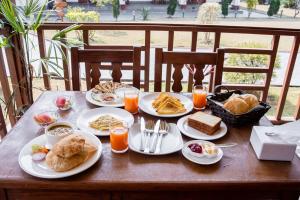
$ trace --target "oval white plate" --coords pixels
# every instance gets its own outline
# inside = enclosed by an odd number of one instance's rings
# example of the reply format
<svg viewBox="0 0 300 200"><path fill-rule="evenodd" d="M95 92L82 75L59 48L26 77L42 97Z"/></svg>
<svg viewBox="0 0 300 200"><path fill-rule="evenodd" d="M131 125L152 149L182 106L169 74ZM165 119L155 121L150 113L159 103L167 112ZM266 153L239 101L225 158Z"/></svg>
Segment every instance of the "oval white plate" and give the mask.
<svg viewBox="0 0 300 200"><path fill-rule="evenodd" d="M170 95L171 95L179 99L180 99L181 103L185 106L186 110L186 112L174 114L158 114L152 106L152 103L155 99L160 93L156 92L158 93L154 93L148 94L142 97L139 102L139 108L143 111L151 115L161 117L177 117L182 116L192 111L193 109L193 102L188 97L175 93L170 93Z"/></svg>
<svg viewBox="0 0 300 200"><path fill-rule="evenodd" d="M210 142L209 142L201 140L193 140L184 144L184 147L182 149L182 153L184 157L192 162L203 165L209 165L214 164L218 162L222 159L223 155L223 152L221 148L218 148L218 152L217 156L210 158L206 156L201 157L197 157L190 154L188 149L188 145L194 143L212 143Z"/></svg>
<svg viewBox="0 0 300 200"><path fill-rule="evenodd" d="M213 135L208 135L189 126L188 125L187 120L189 116L190 115L182 117L178 120L177 125L180 131L185 135L191 138L201 140L215 140L220 138L227 134L227 127L225 123L221 121L220 129L216 131Z"/></svg>
<svg viewBox="0 0 300 200"><path fill-rule="evenodd" d="M106 103L99 101L95 100L92 96L92 90L90 90L86 92L86 100L90 103L94 105L105 107L120 107L124 106L124 103L122 99L118 99L116 103Z"/></svg>
<svg viewBox="0 0 300 200"><path fill-rule="evenodd" d="M85 132L93 134L99 136L109 136L109 131L102 131L94 129L89 126L89 123L95 120L99 117L105 115L110 115L120 120L125 121L128 125L129 127L133 125L134 121L134 118L132 114L127 111L123 109L118 108L106 107L100 107L102 108L97 108L89 110L86 110L81 113L77 119L77 127Z"/></svg>
<svg viewBox="0 0 300 200"><path fill-rule="evenodd" d="M140 124L134 124L130 130L129 133L129 148L135 152L147 155L164 155L173 153L181 150L183 146L183 142L181 134L176 125L177 124L170 123L170 129L167 135L164 136L162 140L161 149L160 153L157 154L153 153L146 153L142 151L139 150L139 149L141 142L141 137ZM152 136L153 138L153 133Z"/></svg>
<svg viewBox="0 0 300 200"><path fill-rule="evenodd" d="M46 138L44 134L40 136L35 138L25 145L20 152L19 157L19 164L22 169L27 173L33 176L41 178L50 179L62 178L71 176L79 173L87 169L97 162L99 159L101 155L102 151L102 145L99 139L95 136L91 134L86 134L79 132L78 132L86 137L98 147L98 149L93 155L90 159L78 166L68 171L64 172L56 172L47 166L46 161L42 161L38 162L32 160L31 149L32 145L34 144L45 145L46 143Z"/></svg>

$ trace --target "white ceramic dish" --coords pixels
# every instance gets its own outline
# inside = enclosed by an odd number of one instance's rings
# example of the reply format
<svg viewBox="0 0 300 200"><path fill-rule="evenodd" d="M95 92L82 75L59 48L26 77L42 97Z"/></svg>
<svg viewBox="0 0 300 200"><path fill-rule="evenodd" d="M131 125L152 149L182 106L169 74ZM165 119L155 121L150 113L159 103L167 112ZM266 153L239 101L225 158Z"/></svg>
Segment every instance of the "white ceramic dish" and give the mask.
<svg viewBox="0 0 300 200"><path fill-rule="evenodd" d="M218 148L218 153L217 155L212 157L204 156L194 156L190 151L188 146L193 143L209 143L214 144L212 143L207 141L201 140L193 140L184 144L184 146L182 149L182 153L184 157L192 162L203 165L209 165L214 164L218 162L222 159L223 155L223 152L221 148Z"/></svg>
<svg viewBox="0 0 300 200"><path fill-rule="evenodd" d="M40 161L32 161L31 148L33 144L45 145L46 143L46 139L45 134L35 138L25 145L20 152L19 157L19 164L22 169L27 173L33 176L41 178L50 179L54 179L68 177L77 174L86 170L98 161L101 155L102 151L102 145L99 139L95 136L91 134L85 134L81 132L76 132L85 136L86 137L97 146L98 150L95 152L91 158L82 164L68 171L64 172L56 172L48 167L45 161L46 160Z"/></svg>
<svg viewBox="0 0 300 200"><path fill-rule="evenodd" d="M92 89L86 92L86 100L90 103L98 106L107 107L123 107L124 105L123 99L125 91L130 90L140 91L137 88L133 87L125 87L123 88L119 88L115 90L115 94L117 97L118 98L114 101L116 102L109 102L111 103L100 101L97 97L98 94L94 94L92 91Z"/></svg>
<svg viewBox="0 0 300 200"><path fill-rule="evenodd" d="M180 131L185 135L191 138L201 140L215 140L220 138L226 135L227 131L227 127L225 123L223 122L221 122L220 129L217 131L212 135L208 135L189 126L188 125L187 120L189 116L190 115L182 117L178 120L177 125Z"/></svg>
<svg viewBox="0 0 300 200"><path fill-rule="evenodd" d="M180 99L181 103L185 106L186 110L186 112L174 114L158 114L152 106L152 103L155 99L160 93L150 93L140 98L139 104L139 108L143 111L151 115L159 117L177 117L185 115L193 110L193 102L188 97L175 93L170 93L170 95L171 95L179 99Z"/></svg>
<svg viewBox="0 0 300 200"><path fill-rule="evenodd" d="M134 121L133 115L124 109L107 107L103 107L101 108L97 108L89 110L86 110L81 113L77 119L77 127L85 132L93 134L99 136L109 136L109 131L102 131L94 129L89 126L89 123L95 120L99 117L105 115L110 115L118 119L126 122L129 127L133 125Z"/></svg>
<svg viewBox="0 0 300 200"><path fill-rule="evenodd" d="M141 137L140 124L134 124L130 130L129 131L129 148L133 151L143 154L148 155L164 155L173 153L181 150L183 146L183 142L181 134L176 125L177 124L170 123L170 129L167 135L163 137L162 143L161 145L161 149L160 153L157 154L153 153L146 153L144 152L139 150L141 142Z"/></svg>

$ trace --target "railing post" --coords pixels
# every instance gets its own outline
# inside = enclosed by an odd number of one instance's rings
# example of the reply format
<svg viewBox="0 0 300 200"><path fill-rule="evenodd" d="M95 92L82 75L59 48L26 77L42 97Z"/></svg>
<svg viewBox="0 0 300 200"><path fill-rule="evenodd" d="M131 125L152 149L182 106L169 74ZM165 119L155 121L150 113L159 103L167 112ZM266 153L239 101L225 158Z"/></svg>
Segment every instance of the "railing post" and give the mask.
<svg viewBox="0 0 300 200"><path fill-rule="evenodd" d="M213 50L215 53L220 46L221 32L215 32L214 42L214 46ZM215 77L214 79L216 71L216 69L213 74L210 75L209 88L209 92L211 92L215 89L214 88L213 84L215 80L214 81ZM224 64L223 61L224 63L224 58L223 56L222 67L222 69Z"/></svg>
<svg viewBox="0 0 300 200"><path fill-rule="evenodd" d="M70 73L68 64L67 60L69 56L68 55L67 49L63 46L61 46L63 52L65 56L65 58L62 57L63 66L64 80L65 84L65 88L67 91L71 90L71 86ZM63 35L62 38L64 38L67 36Z"/></svg>
<svg viewBox="0 0 300 200"><path fill-rule="evenodd" d="M166 83L165 90L168 92L170 92L171 88L171 76L172 68L171 64L167 64L166 73ZM174 38L174 31L169 31L168 34L168 51L172 51L173 50Z"/></svg>
<svg viewBox="0 0 300 200"><path fill-rule="evenodd" d="M150 30L146 30L145 33L145 71L144 82L145 84L144 89L147 93L149 90L149 74L150 58L150 50L151 46L150 48L151 38L151 34Z"/></svg>
<svg viewBox="0 0 300 200"><path fill-rule="evenodd" d="M44 30L40 29L38 29L37 33L39 46L40 56L41 58L45 58L46 56L46 48L45 43ZM49 72L47 70L47 66L45 66L42 64L41 63L42 67L43 77L44 85L45 89L50 90L51 90L51 87L49 77Z"/></svg>
<svg viewBox="0 0 300 200"><path fill-rule="evenodd" d="M196 52L197 48L197 42L198 32L194 31L192 33L191 48L191 52ZM193 75L189 73L188 82L188 92L192 92L193 84L194 78L193 80Z"/></svg>
<svg viewBox="0 0 300 200"><path fill-rule="evenodd" d="M279 121L281 119L284 107L285 101L286 103L286 98L290 84L291 79L297 56L299 48L300 40L300 36L296 36L295 35L293 44L289 58L288 65L286 71L282 88L280 93L279 100L277 104L276 114L275 115L275 119Z"/></svg>

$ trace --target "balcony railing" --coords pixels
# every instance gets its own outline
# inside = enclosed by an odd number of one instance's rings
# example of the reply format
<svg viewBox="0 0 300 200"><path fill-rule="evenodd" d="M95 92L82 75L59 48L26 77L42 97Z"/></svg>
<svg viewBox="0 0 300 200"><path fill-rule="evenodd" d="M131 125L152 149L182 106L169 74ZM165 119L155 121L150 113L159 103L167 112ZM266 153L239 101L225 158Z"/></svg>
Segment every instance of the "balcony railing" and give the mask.
<svg viewBox="0 0 300 200"><path fill-rule="evenodd" d="M269 55L269 66L257 68L233 67L224 66L222 70L218 69L216 71L221 78L223 72L260 73L267 75L263 85L248 85L234 84L226 85L231 89L256 90L262 92L261 99L265 101L268 95L275 62L281 37L286 36L293 37L293 44L290 50L289 60L285 70L284 79L276 109L275 115L272 120L278 123L284 121L282 117L284 107L294 69L295 64L297 57L300 41L300 30L294 29L255 27L233 26L209 25L162 24L138 23L85 23L78 29L82 31L82 37L85 49L132 49L135 44L121 45L112 45L108 44L102 45L92 45L89 38L90 31L135 31L142 32L144 36L143 40L142 49L144 53L143 60L143 66L141 66L145 71L144 77L142 85L145 91L150 91L149 85L152 81L150 77L150 60L152 55L151 48L157 47L151 42L153 32L167 33L168 37L167 46L161 46L169 51L174 51L174 35L178 32L186 32L191 35L190 52L196 52L199 47L198 40L199 33L213 33L214 37L212 51L216 52L219 47L223 49L224 53L257 54ZM222 35L227 33L234 34L245 34L264 35L272 37L272 41L271 48L267 49L224 48L220 46ZM46 23L39 28L37 33L39 48L39 53L42 58L46 55L46 47L45 32L64 29L71 24L65 23ZM21 64L16 61L14 52L9 48L5 49L12 85L18 85L19 78L18 71L22 68ZM4 65L3 56L1 55L0 65L1 70L0 75L1 84L5 100L9 99L11 92L7 78ZM63 68L64 84L65 90L72 90L71 79L71 67L67 62L63 62ZM48 73L43 70L43 83L46 90L51 90L51 80ZM21 105L24 101L26 94L19 90L16 90L16 104ZM300 96L298 102L293 119L298 119L300 115ZM192 79L191 74L187 81L189 86L187 91L191 90ZM213 78L211 77L209 83L209 90L213 91ZM171 80L166 80L166 91L170 91L170 84ZM171 66L167 64L166 71L167 74L171 74ZM15 120L13 114L9 113L11 123L14 124ZM109 65L105 67L109 70ZM63 48L66 53L67 50Z"/></svg>

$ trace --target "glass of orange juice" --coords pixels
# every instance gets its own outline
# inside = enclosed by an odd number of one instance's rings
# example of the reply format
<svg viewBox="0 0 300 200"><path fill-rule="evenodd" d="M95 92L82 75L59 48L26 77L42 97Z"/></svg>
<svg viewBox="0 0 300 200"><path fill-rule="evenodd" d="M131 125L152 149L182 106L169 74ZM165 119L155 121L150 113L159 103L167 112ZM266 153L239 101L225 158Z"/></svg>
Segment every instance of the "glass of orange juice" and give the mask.
<svg viewBox="0 0 300 200"><path fill-rule="evenodd" d="M126 110L131 113L134 114L138 113L138 105L139 91L135 90L129 90L124 92L124 100L125 110Z"/></svg>
<svg viewBox="0 0 300 200"><path fill-rule="evenodd" d="M207 102L207 98L206 100L207 95L207 91L206 87L205 87L201 85L195 85L193 89L193 95L192 93L193 99L194 109L199 110L205 109Z"/></svg>
<svg viewBox="0 0 300 200"><path fill-rule="evenodd" d="M128 149L128 127L126 122L122 122L124 123L116 125L111 125L110 128L110 136L111 150L115 153L125 153Z"/></svg>

